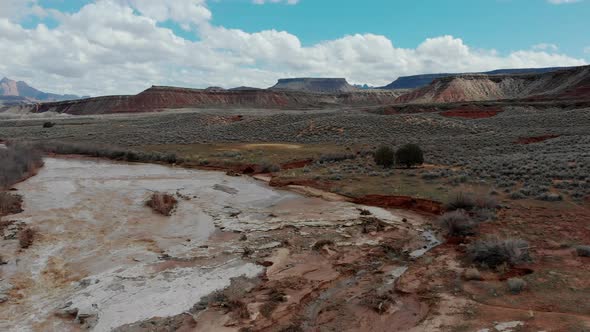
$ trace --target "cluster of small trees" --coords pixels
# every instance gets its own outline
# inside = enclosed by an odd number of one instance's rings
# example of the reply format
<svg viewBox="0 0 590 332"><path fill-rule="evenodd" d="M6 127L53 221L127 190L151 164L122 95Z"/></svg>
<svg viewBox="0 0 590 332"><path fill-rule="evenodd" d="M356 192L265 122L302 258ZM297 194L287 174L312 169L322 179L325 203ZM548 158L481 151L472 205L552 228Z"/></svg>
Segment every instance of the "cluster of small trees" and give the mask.
<svg viewBox="0 0 590 332"><path fill-rule="evenodd" d="M415 144L405 144L396 151L387 146L382 146L377 149L374 156L375 163L386 168L390 168L396 165L408 168L423 164L424 160L422 148Z"/></svg>

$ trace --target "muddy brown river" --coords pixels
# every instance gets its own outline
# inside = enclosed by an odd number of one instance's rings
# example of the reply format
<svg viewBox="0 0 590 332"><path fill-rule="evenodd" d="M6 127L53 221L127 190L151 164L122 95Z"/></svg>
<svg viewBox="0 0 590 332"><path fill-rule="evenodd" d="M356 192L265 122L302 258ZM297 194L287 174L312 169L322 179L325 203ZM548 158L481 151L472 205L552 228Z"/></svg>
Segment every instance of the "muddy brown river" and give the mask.
<svg viewBox="0 0 590 332"><path fill-rule="evenodd" d="M117 327L151 318L177 315L188 310L203 297L230 284L231 278L241 276L254 277L263 272L263 267L244 261L239 253L243 250L238 241L222 235L240 232L264 231L290 226L340 227L358 222L359 206L346 202L331 202L271 188L264 183L248 177L230 177L220 172L193 170L148 164L130 164L90 159L71 159L47 158L44 166L37 175L15 186L24 201L24 212L5 218L16 222L2 234L6 240L0 240L2 255L8 264L0 266L0 294L6 301L0 304L0 331L76 331L83 327L96 331L109 331ZM159 216L145 206L145 202L154 190L174 193L180 196L177 211L170 217ZM20 249L16 240L10 240L10 232L26 225L32 227L37 233L33 247ZM401 217L381 208L362 207L391 225L401 224ZM170 264L170 257L183 264Z"/></svg>

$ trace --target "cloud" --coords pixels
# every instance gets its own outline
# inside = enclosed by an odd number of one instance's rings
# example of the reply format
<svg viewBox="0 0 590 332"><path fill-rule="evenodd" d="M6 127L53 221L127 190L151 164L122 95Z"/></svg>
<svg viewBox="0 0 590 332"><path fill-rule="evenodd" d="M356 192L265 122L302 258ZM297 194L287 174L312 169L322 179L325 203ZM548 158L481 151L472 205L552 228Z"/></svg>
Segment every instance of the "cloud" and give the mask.
<svg viewBox="0 0 590 332"><path fill-rule="evenodd" d="M558 5L563 4L569 4L584 1L582 0L547 0L549 3Z"/></svg>
<svg viewBox="0 0 590 332"><path fill-rule="evenodd" d="M494 50L476 50L454 36L439 36L427 39L414 48L397 48L393 41L384 36L375 34L353 34L307 46L303 45L298 37L286 31L268 30L251 33L213 25L205 2L182 0L173 2L122 0L98 0L81 8L78 12L54 14L58 26L51 29L42 24L34 28L26 28L9 18L0 18L0 47L3 51L3 59L0 63L0 73L15 79L24 80L41 89L53 92L95 95L136 93L152 85L170 85L192 87L206 87L212 85L228 87L243 86L270 87L278 78L300 76L347 77L351 83L367 83L373 85L384 85L402 75L438 72L458 72L481 71L502 68L564 66L584 65L586 60L573 58L548 47L544 49L516 50L507 54L500 54ZM195 41L183 39L157 23L168 20L189 25L199 38ZM185 15L178 11L184 8L200 15ZM165 5L163 11L155 10Z"/></svg>
<svg viewBox="0 0 590 332"><path fill-rule="evenodd" d="M590 46L584 48L584 53L589 54L590 54Z"/></svg>
<svg viewBox="0 0 590 332"><path fill-rule="evenodd" d="M41 7L37 4L38 0L0 0L0 18L5 18L17 21L25 17L32 15L43 17L47 15L47 12Z"/></svg>
<svg viewBox="0 0 590 332"><path fill-rule="evenodd" d="M179 23L187 29L190 24L197 24L197 25L210 20L212 15L208 8L207 9L205 0L176 0L172 1L150 0L117 0L121 4L131 6L137 10L143 15L161 22L169 20Z"/></svg>

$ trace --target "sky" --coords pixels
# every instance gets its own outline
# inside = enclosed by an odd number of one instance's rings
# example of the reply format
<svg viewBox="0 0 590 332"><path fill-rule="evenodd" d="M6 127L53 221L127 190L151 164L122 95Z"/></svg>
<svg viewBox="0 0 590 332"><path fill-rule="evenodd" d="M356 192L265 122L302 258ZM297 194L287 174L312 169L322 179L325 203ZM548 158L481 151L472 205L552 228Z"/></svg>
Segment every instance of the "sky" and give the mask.
<svg viewBox="0 0 590 332"><path fill-rule="evenodd" d="M386 85L400 76L435 72L473 72L505 68L564 66L584 65L590 62L590 0L265 0L0 0L0 75L27 82L43 91L84 95L135 94L154 84L200 88L211 86L233 87L238 86L269 87L282 77L344 77L353 84Z"/></svg>

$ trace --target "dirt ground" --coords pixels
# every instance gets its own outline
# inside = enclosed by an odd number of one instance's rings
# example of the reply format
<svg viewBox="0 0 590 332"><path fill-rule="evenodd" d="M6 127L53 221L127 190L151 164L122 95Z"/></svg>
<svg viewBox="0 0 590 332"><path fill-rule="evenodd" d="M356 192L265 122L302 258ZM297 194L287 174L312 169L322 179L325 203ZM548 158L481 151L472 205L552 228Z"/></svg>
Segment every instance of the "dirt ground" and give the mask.
<svg viewBox="0 0 590 332"><path fill-rule="evenodd" d="M164 136L168 143L140 144L125 137L129 146L145 151L174 152L187 161L184 166L225 170L231 175L252 174L276 187L330 200L342 200L382 206L406 218L403 224L383 224L377 216L360 214L358 224L323 228L288 227L245 235L220 231L241 244L244 259L266 269L260 277L248 279L237 277L227 289L200 300L190 311L174 317L155 318L121 327L119 331L474 331L482 332L537 331L590 331L590 258L576 255L576 245L590 245L590 201L586 195L588 153L582 151L588 140L580 128L588 118L588 110L568 110L570 116L578 116L578 120L565 122L547 132L546 123L556 123L552 117L567 118L558 110L525 110L507 109L491 118L445 118L432 114L406 118L402 126L444 123L454 134L421 135L429 154L428 164L412 169L384 169L376 167L367 152L378 146L351 125L342 133L338 131L344 126L327 121L319 128L315 118L296 128L307 140L277 141L260 139L197 143L200 138L180 144ZM438 219L446 203L460 192L494 196L499 203L492 219L478 223L475 232L462 238L446 237ZM470 245L491 235L528 240L532 261L493 269L474 264L466 255ZM571 186L555 201L539 200L535 193L517 200L513 193L541 181L533 173L540 174L554 184ZM320 138L310 128L327 135L362 137L361 143ZM443 243L431 248L421 234L430 228ZM512 293L507 285L510 278L522 279L526 284L519 294ZM245 121L215 117L216 124L225 122L232 128L248 124L247 116ZM174 127L189 123L184 116L180 119L170 118ZM385 123L385 116L377 119L363 115L362 120ZM558 192L550 184L539 182L549 193ZM410 253L427 246L424 255L417 257ZM394 132L392 118L382 130ZM436 141L441 137L460 137L453 147L449 138ZM520 126L507 134L499 128ZM62 132L41 132L53 138ZM535 130L527 129L526 123L538 124ZM242 131L232 130L236 138ZM26 129L40 131L36 126ZM130 121L127 129L136 125ZM446 161L435 154L445 155Z"/></svg>

